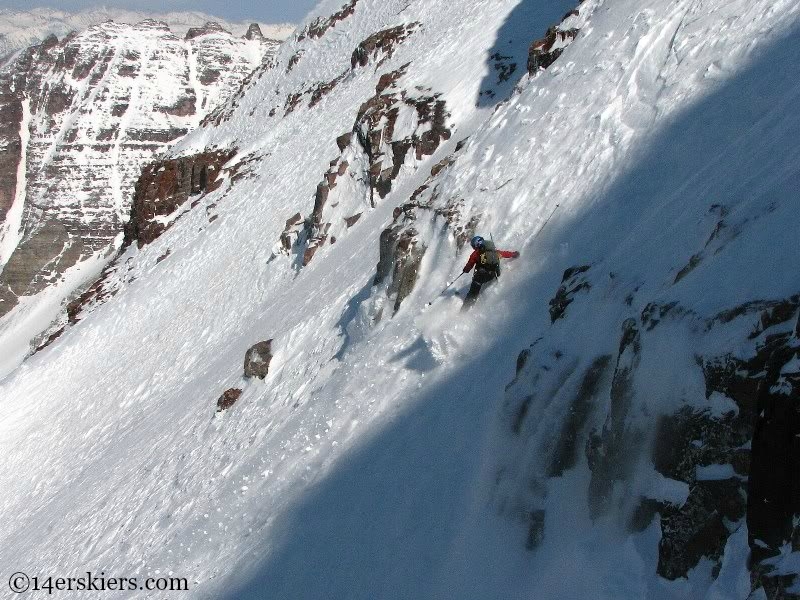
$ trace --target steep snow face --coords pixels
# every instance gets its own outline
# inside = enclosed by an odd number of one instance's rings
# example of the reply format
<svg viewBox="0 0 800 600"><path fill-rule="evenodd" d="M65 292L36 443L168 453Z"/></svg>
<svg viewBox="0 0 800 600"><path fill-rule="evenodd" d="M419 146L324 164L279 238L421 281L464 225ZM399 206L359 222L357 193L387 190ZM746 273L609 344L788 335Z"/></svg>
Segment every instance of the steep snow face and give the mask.
<svg viewBox="0 0 800 600"><path fill-rule="evenodd" d="M237 36L244 36L251 22L231 23L200 12L147 13L109 7L87 9L76 13L48 8L37 8L27 11L0 9L0 65L4 64L2 57L8 57L32 45L38 44L51 34L60 38L74 31L81 31L110 20L119 23L135 24L148 19L154 19L167 23L172 31L179 37L183 37L191 28L200 27L209 22L217 22L225 29ZM279 41L288 37L294 29L294 24L271 24L259 23L260 28L265 37Z"/></svg>
<svg viewBox="0 0 800 600"><path fill-rule="evenodd" d="M263 38L255 27L247 37L235 37L213 22L191 30L181 40L162 22L146 21L134 26L107 22L58 42L55 38L26 51L0 79L0 110L6 118L2 126L2 170L10 175L0 186L0 216L5 217L0 233L2 245L0 285L0 315L6 315L16 306L20 297L31 296L52 285L59 285L63 271L93 255L106 255L118 247L122 228L129 215L134 185L144 165L176 140L198 126L203 117L233 94L256 67L267 69L279 42ZM28 351L28 340L9 337L10 319L0 321L0 347L17 362ZM51 310L48 318L38 324L40 332L57 314ZM75 290L66 287L59 294L62 299ZM18 313L13 320L26 317Z"/></svg>
<svg viewBox="0 0 800 600"><path fill-rule="evenodd" d="M784 73L800 59L795 2L585 2L563 27L580 31L549 70L519 79L528 46L573 7L550 2L358 0L322 4L300 33L279 50L277 68L254 79L174 150L183 155L236 149L217 189L191 199L158 240L122 255L115 272L117 295L2 382L0 505L1 563L6 571L82 573L85 569L142 577L165 573L188 578L191 598L747 598L751 592L748 543L772 548L775 540L750 539L742 511L742 465L731 458L762 447L758 437L743 442L746 388L722 385L712 371L745 372L724 357L752 363L772 333L788 354L796 346L798 248L787 235L797 230L797 83ZM464 236L475 230L492 234L498 246L523 251L469 313L459 314L458 284L440 295L465 262ZM770 558L780 582L754 571L754 597L775 597L792 584L798 549L787 542ZM250 345L269 338L274 354L265 381L242 379L242 359ZM707 413L697 436L664 434L681 410ZM781 361L775 393L795 400L793 360ZM691 528L710 515L714 544L696 544ZM215 416L216 398L232 387L243 391L233 407ZM677 467L671 452L653 455L660 436L691 459ZM688 516L679 512L707 491L712 500ZM719 424L735 433L716 438L705 433ZM690 558L669 561L674 547ZM520 92L496 106L516 83Z"/></svg>

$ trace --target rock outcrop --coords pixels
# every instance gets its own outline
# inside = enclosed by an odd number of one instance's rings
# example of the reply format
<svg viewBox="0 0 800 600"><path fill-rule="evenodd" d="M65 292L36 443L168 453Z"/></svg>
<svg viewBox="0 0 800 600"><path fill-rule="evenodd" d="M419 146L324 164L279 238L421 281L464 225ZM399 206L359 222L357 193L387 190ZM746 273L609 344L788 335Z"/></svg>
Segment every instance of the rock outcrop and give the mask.
<svg viewBox="0 0 800 600"><path fill-rule="evenodd" d="M247 32L245 34L245 39L250 40L256 40L261 41L266 39L262 32L260 26L256 23L251 23L248 28Z"/></svg>
<svg viewBox="0 0 800 600"><path fill-rule="evenodd" d="M221 412L232 407L241 396L243 392L240 388L230 388L221 395L217 402L217 412Z"/></svg>
<svg viewBox="0 0 800 600"><path fill-rule="evenodd" d="M312 213L305 221L304 231L292 247L302 257L301 265L308 264L318 249L326 243L339 238L355 223L364 211L375 207L378 201L388 195L407 160L415 163L435 153L439 146L452 135L447 123L449 115L444 99L430 90L406 90L397 85L408 65L399 68L380 77L374 96L362 103L351 131L343 133L335 140L341 154L330 162L330 167L317 187ZM344 181L342 194L338 193L337 186ZM402 124L411 124L411 129L403 130Z"/></svg>
<svg viewBox="0 0 800 600"><path fill-rule="evenodd" d="M427 247L419 238L417 230L405 222L399 222L381 232L379 260L373 285L377 286L386 282L386 295L394 299L394 312L398 310L403 300L412 290L417 281L419 268ZM413 219L413 213L409 213L409 219Z"/></svg>
<svg viewBox="0 0 800 600"><path fill-rule="evenodd" d="M549 311L552 323L561 318L562 318L568 306L573 302L575 295L582 291L586 291L591 289L591 285L588 281L585 273L590 269L591 265L583 265L569 268L563 273L561 285L555 295L550 301L549 306Z"/></svg>
<svg viewBox="0 0 800 600"><path fill-rule="evenodd" d="M376 67L380 67L384 62L392 57L395 47L406 39L421 25L416 22L410 24L398 26L380 31L363 40L355 49L351 58L351 68L367 66L371 60L378 60Z"/></svg>
<svg viewBox="0 0 800 600"><path fill-rule="evenodd" d="M147 165L135 185L130 217L124 228L124 247L136 241L139 248L150 243L165 231L174 220L176 210L192 196L217 190L221 182L220 177L223 165L234 156L235 151L208 151L201 154L159 161Z"/></svg>
<svg viewBox="0 0 800 600"><path fill-rule="evenodd" d="M351 1L344 5L336 12L328 17L318 17L312 22L297 36L297 40L301 41L307 37L311 39L316 39L322 37L330 29L334 27L340 22L354 14L358 0L349 0Z"/></svg>
<svg viewBox="0 0 800 600"><path fill-rule="evenodd" d="M656 519L661 531L656 572L668 580L683 578L703 560L711 562L713 577L719 573L727 543L739 527L745 523L749 536L752 589L763 588L770 599L792 598L793 577L775 570L775 559L798 546L800 509L800 295L782 299L750 302L704 317L677 302L647 304L638 316L621 321L615 352L590 358L579 356L541 338L519 356L516 378L508 386L503 418L509 435L509 456L499 468L504 491L512 489L507 480L519 477L526 485L500 495L497 508L528 529L526 546L533 551L542 542L548 478L559 477L585 459L591 475L586 500L592 518L622 517L629 532L643 531ZM574 327L607 302L608 285L601 282L594 268L582 266L566 270L564 281L550 306L553 327ZM567 417L553 434L544 434L538 426L550 406L561 406ZM635 480L649 469L663 484L637 497ZM671 373L672 390L652 386L654 366L659 374ZM665 355L664 339L681 340L670 343Z"/></svg>
<svg viewBox="0 0 800 600"><path fill-rule="evenodd" d="M560 24L550 27L544 37L533 42L530 46L527 67L528 73L532 75L541 69L546 69L555 62L565 49L575 38L579 32L572 24L573 18L579 15L577 8L565 15Z"/></svg>
<svg viewBox="0 0 800 600"><path fill-rule="evenodd" d="M246 353L244 363L244 376L248 378L255 377L263 380L267 375L269 371L269 366L273 357L271 344L273 340L268 340L254 344Z"/></svg>

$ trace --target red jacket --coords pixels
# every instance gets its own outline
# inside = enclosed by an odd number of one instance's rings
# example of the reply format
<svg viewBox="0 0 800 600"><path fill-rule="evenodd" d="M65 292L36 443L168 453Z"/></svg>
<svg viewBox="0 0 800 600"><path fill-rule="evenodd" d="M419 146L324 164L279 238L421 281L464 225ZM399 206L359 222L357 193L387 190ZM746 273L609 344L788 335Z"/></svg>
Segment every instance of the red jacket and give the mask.
<svg viewBox="0 0 800 600"><path fill-rule="evenodd" d="M469 273L476 264L479 259L480 255L480 250L474 250L470 256L466 265L463 270L464 273ZM520 254L516 251L496 250L498 255L503 258L516 258Z"/></svg>

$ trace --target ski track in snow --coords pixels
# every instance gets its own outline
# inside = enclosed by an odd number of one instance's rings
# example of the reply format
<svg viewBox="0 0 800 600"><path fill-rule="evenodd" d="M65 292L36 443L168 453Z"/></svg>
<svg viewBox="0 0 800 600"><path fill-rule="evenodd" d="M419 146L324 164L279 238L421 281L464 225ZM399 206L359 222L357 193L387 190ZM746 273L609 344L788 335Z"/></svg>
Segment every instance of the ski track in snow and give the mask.
<svg viewBox="0 0 800 600"><path fill-rule="evenodd" d="M612 523L591 523L582 502L589 475L584 464L551 483L546 526L557 533L534 556L524 550L525 529L496 515L490 507L495 449L503 445L495 420L518 352L550 326L546 308L567 266L590 263L619 275L620 287L640 280L642 297L684 301L706 314L749 298L778 297L798 290L796 243L780 237L797 218L797 199L777 200L797 183L798 152L789 141L800 125L794 113L800 85L789 81L763 100L753 94L759 83L781 81L781 67L800 57L790 42L799 7L790 2L588 0L580 10L589 16L578 38L549 70L523 82L521 92L497 108L474 106L496 33L522 9L512 0L436 2L360 0L354 15L329 30L286 76L283 67L301 44L291 39L281 48L277 66L244 96L234 119L213 130L198 130L176 146L182 152L235 143L241 155L262 154L257 176L211 194L154 243L130 255L137 278L108 303L0 383L0 451L6 458L0 481L0 530L2 571L72 576L91 570L131 577L169 573L189 579L190 597L201 598L598 598L744 598L745 531L731 536L718 580L702 562L685 581L667 582L654 576L659 527L625 538ZM334 245L325 245L299 273L282 255L268 262L288 216L310 212L315 187L337 152L335 138L350 129L360 104L374 93L376 77L411 60L414 66L399 83L443 92L455 133L415 174L406 177ZM442 181L449 194L465 198L466 209L484 214L480 231L492 231L499 246L523 251L471 314L460 316L456 297L437 295L468 258L434 226L417 286L394 317L369 326L372 299L353 301L373 280L380 232L436 163L469 134L471 139ZM299 108L282 119L285 96L348 71L354 45L379 29L414 21L423 24L376 73L374 63L351 74L314 109ZM672 286L675 256L691 256L708 236L707 207L722 198L749 228L678 286ZM240 375L246 348L271 337L275 353L267 380L245 382ZM586 315L597 326L563 344L603 350L621 316L612 302L607 314ZM527 33L529 41L540 36L572 6L530 2L524 7L540 17ZM234 409L215 416L214 401L230 386L245 390ZM656 158L691 177L635 170ZM554 423L560 407L543 405L542 424ZM204 207L217 200L219 219L209 224ZM674 139L673 127L696 133L697 141ZM337 11L341 0L322 3L318 15ZM557 203L561 207L541 235L535 235ZM750 126L726 123L730 110ZM792 275L777 279L759 265ZM148 598L141 591L113 597ZM668 141L688 155L672 155ZM782 253L760 243L771 238ZM732 102L716 108L710 97ZM746 162L753 176L736 172ZM775 64L759 57L767 49Z"/></svg>

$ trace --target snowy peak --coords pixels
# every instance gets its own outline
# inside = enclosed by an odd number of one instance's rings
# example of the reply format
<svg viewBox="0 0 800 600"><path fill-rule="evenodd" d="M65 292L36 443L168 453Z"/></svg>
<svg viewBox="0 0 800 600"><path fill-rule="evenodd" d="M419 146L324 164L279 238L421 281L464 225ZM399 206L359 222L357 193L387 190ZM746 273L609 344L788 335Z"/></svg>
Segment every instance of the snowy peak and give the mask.
<svg viewBox="0 0 800 600"><path fill-rule="evenodd" d="M195 12L176 12L155 14L108 7L89 9L76 13L44 8L38 8L27 11L17 11L6 9L0 9L0 57L8 57L28 46L38 44L50 34L62 38L73 31L83 31L94 25L109 21L120 23L135 24L150 19L167 23L172 31L178 36L183 36L192 28L201 27L208 22L218 22L226 30L238 36L246 35L246 31L254 24L248 22L240 23L229 23L203 13ZM268 38L281 41L292 33L295 25L287 24L275 25L260 23L259 28Z"/></svg>
<svg viewBox="0 0 800 600"><path fill-rule="evenodd" d="M226 31L219 23L212 21L208 21L203 26L190 28L187 32L184 39L187 41L203 35L207 35L217 33L226 34L230 35L230 32ZM246 37L246 39L253 39L249 37Z"/></svg>
<svg viewBox="0 0 800 600"><path fill-rule="evenodd" d="M224 103L256 68L268 69L279 42L262 37L248 39L230 34L216 23L208 23L184 40L175 35L164 21L149 19L133 25L108 21L58 40L54 35L22 53L0 76L0 110L6 117L2 123L0 168L7 174L0 190L0 238L3 270L0 276L0 316L9 313L22 297L34 295L59 282L64 271L90 257L109 253L118 242L131 207L134 185L143 167L153 156L196 127L210 110Z"/></svg>
<svg viewBox="0 0 800 600"><path fill-rule="evenodd" d="M264 38L264 36L259 25L256 23L251 23L248 28L247 32L245 34L245 39L250 40L257 39L259 40Z"/></svg>

